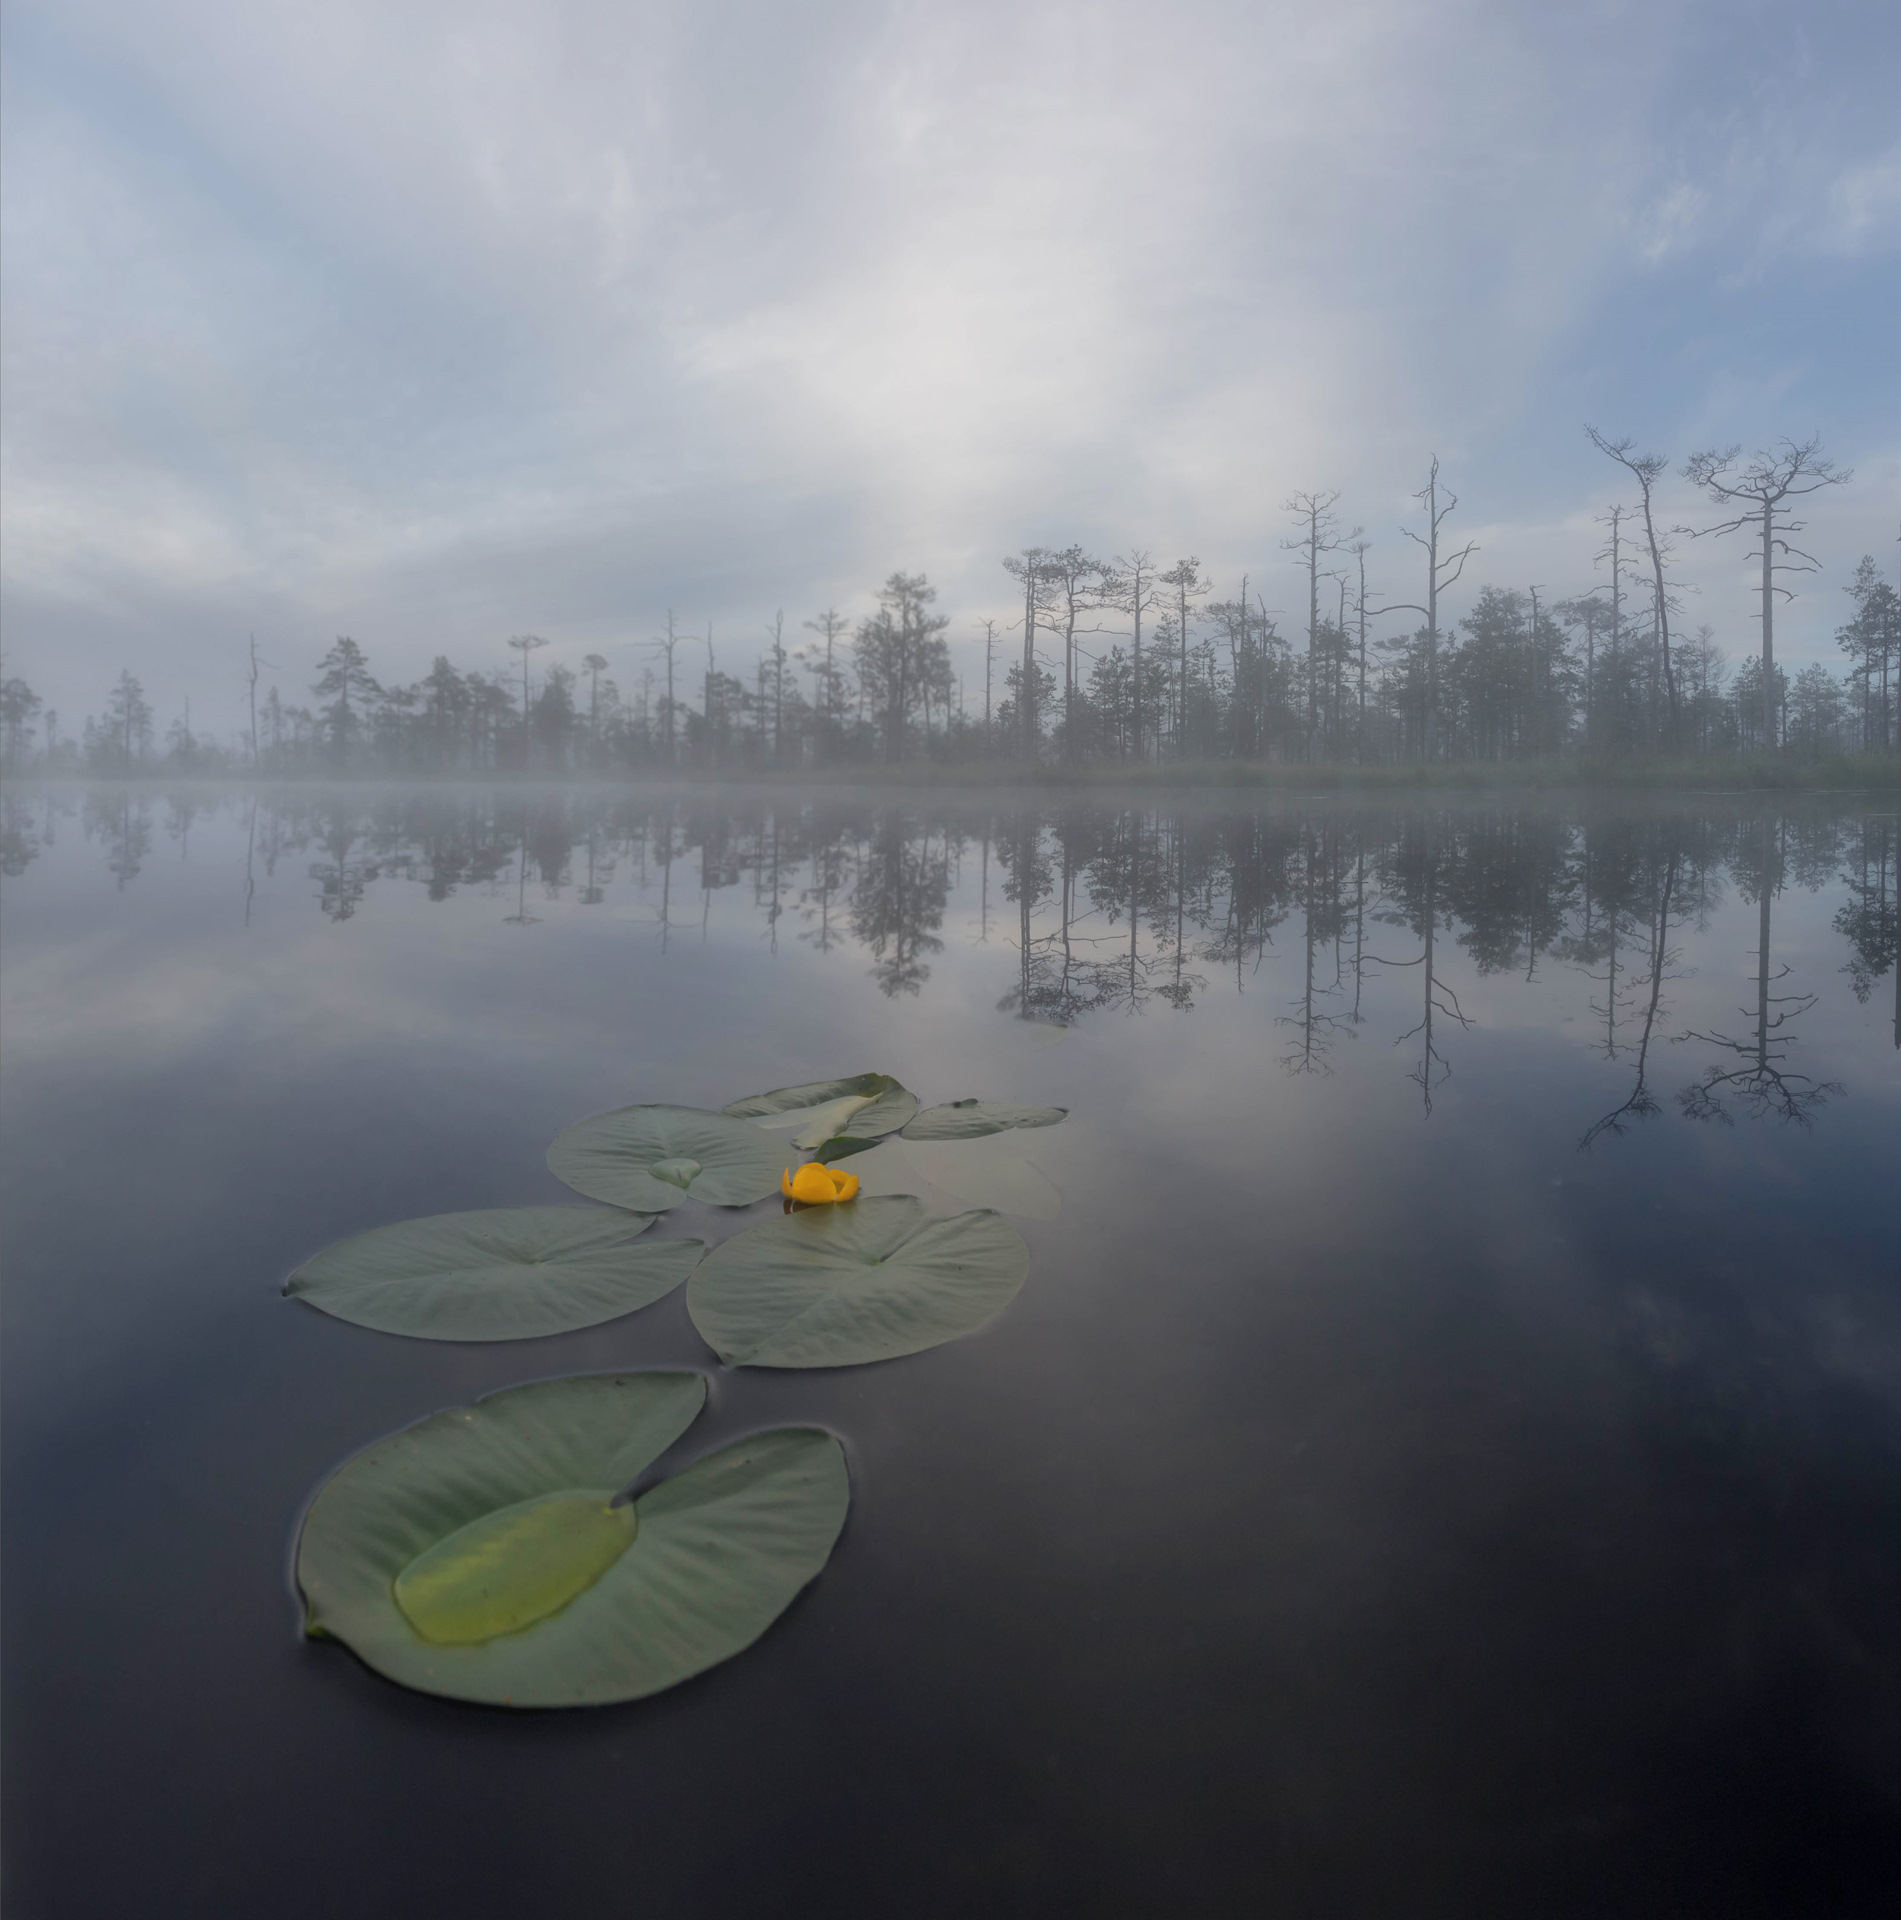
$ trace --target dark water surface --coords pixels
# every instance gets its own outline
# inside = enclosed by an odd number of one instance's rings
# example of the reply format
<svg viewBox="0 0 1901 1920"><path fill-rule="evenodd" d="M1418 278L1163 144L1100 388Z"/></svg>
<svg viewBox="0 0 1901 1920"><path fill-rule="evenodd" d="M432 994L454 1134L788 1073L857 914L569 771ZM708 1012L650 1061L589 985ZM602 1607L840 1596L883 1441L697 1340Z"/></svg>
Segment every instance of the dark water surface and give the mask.
<svg viewBox="0 0 1901 1920"><path fill-rule="evenodd" d="M1901 1125L1892 803L1168 805L341 788L247 795L9 790L4 801L7 1914L14 1920L143 1915L774 1915L1777 1916L1886 1914L1897 1891ZM374 1335L279 1298L284 1275L335 1237L414 1214L567 1199L541 1155L568 1121L636 1099L714 1105L765 1087L870 1069L895 1073L928 1101L972 1095L1069 1106L1072 1120L1028 1143L1064 1208L1024 1224L1034 1268L1018 1301L978 1336L901 1362L831 1373L721 1371L674 1297L605 1328L531 1343L454 1347ZM768 1423L819 1421L846 1441L855 1503L830 1567L756 1648L665 1696L606 1711L508 1715L407 1694L300 1632L288 1566L302 1503L339 1460L425 1413L537 1376L648 1365L706 1369L713 1392L695 1451ZM658 1231L720 1237L754 1218L687 1204Z"/></svg>

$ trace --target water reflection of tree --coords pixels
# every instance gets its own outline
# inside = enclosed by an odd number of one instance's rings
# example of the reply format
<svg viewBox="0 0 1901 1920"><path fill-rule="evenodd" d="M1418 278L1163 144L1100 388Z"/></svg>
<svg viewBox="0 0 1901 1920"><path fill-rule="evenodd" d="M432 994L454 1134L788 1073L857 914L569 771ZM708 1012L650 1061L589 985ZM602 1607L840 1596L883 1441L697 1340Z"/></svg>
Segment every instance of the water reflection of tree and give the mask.
<svg viewBox="0 0 1901 1920"><path fill-rule="evenodd" d="M1667 822L1664 831L1667 849L1656 883L1649 933L1648 994L1636 1049L1635 1081L1631 1092L1624 1102L1592 1124L1579 1143L1586 1148L1603 1134L1621 1135L1634 1120L1651 1117L1662 1109L1646 1083L1650 1052L1662 1003L1662 986L1675 955L1669 944L1670 912L1679 863L1679 848Z"/></svg>
<svg viewBox="0 0 1901 1920"><path fill-rule="evenodd" d="M1893 1044L1901 1049L1901 912L1897 900L1895 816L1865 816L1859 823L1856 870L1840 875L1850 897L1833 917L1833 927L1849 941L1850 957L1844 968L1858 1002L1866 1005L1883 974L1892 974L1894 993Z"/></svg>
<svg viewBox="0 0 1901 1920"><path fill-rule="evenodd" d="M1123 930L1117 937L1101 936L1090 976L1090 997L1094 1006L1139 1014L1153 996L1151 957L1142 950L1141 935L1145 910L1157 907L1158 865L1148 847L1149 830L1141 809L1131 808L1114 817L1095 844L1084 874L1084 886L1094 912L1111 929Z"/></svg>
<svg viewBox="0 0 1901 1920"><path fill-rule="evenodd" d="M1755 1005L1740 1010L1753 1020L1753 1030L1740 1036L1693 1030L1680 1037L1713 1046L1737 1060L1733 1067L1719 1060L1677 1098L1687 1118L1731 1122L1726 1099L1734 1099L1751 1118L1771 1117L1805 1126L1831 1094L1840 1095L1842 1086L1789 1069L1790 1025L1818 1002L1815 993L1777 993L1771 990L1791 975L1791 967L1772 965L1772 902L1780 887L1786 864L1782 822L1755 822L1758 853L1754 873L1744 887L1745 899L1753 885L1759 914Z"/></svg>
<svg viewBox="0 0 1901 1920"><path fill-rule="evenodd" d="M1335 981L1329 986L1316 981L1316 952L1328 943L1337 945L1341 927L1340 869L1331 831L1318 833L1311 819L1305 826L1300 859L1303 936L1302 990L1293 1002L1298 1010L1295 1015L1277 1017L1276 1025L1296 1032L1296 1042L1279 1058L1283 1069L1296 1074L1331 1073L1330 1046L1336 1037L1355 1038L1352 1014L1334 1011L1330 1003L1344 981L1336 957Z"/></svg>
<svg viewBox="0 0 1901 1920"><path fill-rule="evenodd" d="M1516 970L1522 960L1527 980L1533 979L1539 957L1558 943L1567 925L1576 885L1570 857L1572 834L1560 817L1530 806L1507 810L1489 810L1463 822L1445 878L1447 912L1465 925L1459 943L1470 953L1480 976Z"/></svg>
<svg viewBox="0 0 1901 1920"><path fill-rule="evenodd" d="M1080 930L1076 890L1080 866L1094 845L1082 820L1058 817L1047 836L1040 818L1025 809L994 826L995 846L1004 875L1003 894L1017 905L1018 978L996 1003L1000 1011L1060 1026L1071 1026L1081 1015L1104 1003L1097 956L1100 940ZM1038 932L1037 909L1046 899L1053 907L1053 921ZM987 855L992 835L988 829L983 838Z"/></svg>
<svg viewBox="0 0 1901 1920"><path fill-rule="evenodd" d="M123 891L140 873L151 846L151 808L149 799L126 788L88 790L81 822L88 839L99 838L106 844L108 869L114 876L118 890Z"/></svg>
<svg viewBox="0 0 1901 1920"><path fill-rule="evenodd" d="M0 792L0 875L15 877L25 872L41 850L36 810L29 798L11 791Z"/></svg>
<svg viewBox="0 0 1901 1920"><path fill-rule="evenodd" d="M1425 1113L1431 1114L1434 1089L1452 1073L1450 1061L1439 1051L1437 1028L1442 1020L1468 1029L1472 1023L1462 1010L1455 990L1438 973L1437 940L1441 910L1439 899L1439 851L1433 815L1424 812L1402 831L1391 863L1391 894L1395 907L1376 916L1393 924L1408 926L1422 941L1422 952L1415 960L1400 962L1373 955L1368 958L1388 968L1421 968L1421 1019L1394 1043L1422 1040L1418 1064L1407 1077L1420 1087Z"/></svg>
<svg viewBox="0 0 1901 1920"><path fill-rule="evenodd" d="M188 860L190 834L201 808L201 802L198 796L190 791L173 790L166 795L167 808L166 829L168 837L179 843L181 861Z"/></svg>
<svg viewBox="0 0 1901 1920"><path fill-rule="evenodd" d="M851 905L851 931L873 956L872 974L885 996L916 995L932 973L927 958L942 951L944 942L937 935L950 891L950 866L947 840L933 846L927 828L912 832L901 808L885 809L863 847Z"/></svg>
<svg viewBox="0 0 1901 1920"><path fill-rule="evenodd" d="M821 953L829 953L845 936L834 920L834 904L849 886L854 844L847 819L835 811L821 811L813 825L809 858L810 884L799 894L799 912L806 925L800 937Z"/></svg>
<svg viewBox="0 0 1901 1920"><path fill-rule="evenodd" d="M1071 797L1056 805L1020 805L971 829L972 939L1003 934L1016 952L997 1004L1013 1014L1065 1024L1111 1010L1191 1009L1223 973L1242 994L1275 963L1276 1031L1289 1072L1322 1073L1339 1062L1338 1040L1380 1007L1367 975L1418 976L1403 1040L1420 1048L1412 1075L1428 1109L1448 1070L1448 1029L1467 1022L1449 975L1453 936L1461 971L1536 981L1542 956L1558 955L1588 975L1599 1049L1635 1068L1630 1097L1589 1131L1593 1139L1657 1110L1648 1075L1670 1021L1668 983L1683 928L1706 926L1733 872L1762 916L1759 877L1769 861L1771 894L1788 881L1847 889L1834 923L1847 945L1847 977L1865 1002L1895 970L1895 835L1889 818L1845 823L1824 808L1781 808L1777 830L1734 810L1596 805L1581 821L1559 809L1358 807L1288 800L1238 809L1117 807ZM675 894L697 876L703 939L715 890L745 885L767 942L776 948L790 911L817 951L862 942L886 995L915 995L929 978L965 841L955 812L921 799L894 806L833 795L794 805L717 792L680 799L633 788L267 789L229 803L210 790L94 789L70 801L126 886L149 856L154 805L182 840L191 812L242 810L246 905L280 859L305 848L326 915L353 919L372 879L412 879L436 902L472 885L511 892L514 915L531 917L531 888L596 904L616 880L655 907L662 949L681 928ZM1725 1103L1803 1118L1829 1089L1792 1072L1785 1049L1810 995L1789 994L1759 925L1753 1033L1687 1036L1725 1056L1686 1098L1685 1111L1707 1115ZM17 873L51 835L12 788L0 813L0 868ZM1392 943L1398 927L1416 936L1413 958Z"/></svg>
<svg viewBox="0 0 1901 1920"><path fill-rule="evenodd" d="M318 882L321 911L338 924L353 917L370 881L378 877L379 864L359 853L358 843L363 834L358 808L347 800L331 804L323 813L319 839L325 857L309 867L309 877Z"/></svg>
<svg viewBox="0 0 1901 1920"><path fill-rule="evenodd" d="M1203 950L1210 965L1233 966L1237 993L1245 991L1244 974L1257 972L1272 944L1273 931L1289 913L1293 896L1288 866L1294 838L1285 823L1252 811L1226 822L1227 885L1221 929Z"/></svg>
<svg viewBox="0 0 1901 1920"><path fill-rule="evenodd" d="M605 825L597 810L590 808L583 829L585 852L585 880L579 895L580 905L602 904L606 897L606 885L613 879L617 863L603 845Z"/></svg>
<svg viewBox="0 0 1901 1920"><path fill-rule="evenodd" d="M1628 954L1644 921L1645 888L1644 849L1634 822L1623 818L1601 818L1585 822L1580 885L1582 910L1580 931L1558 943L1560 954L1603 987L1603 997L1586 1003L1603 1022L1603 1049L1607 1059L1617 1058L1629 972Z"/></svg>

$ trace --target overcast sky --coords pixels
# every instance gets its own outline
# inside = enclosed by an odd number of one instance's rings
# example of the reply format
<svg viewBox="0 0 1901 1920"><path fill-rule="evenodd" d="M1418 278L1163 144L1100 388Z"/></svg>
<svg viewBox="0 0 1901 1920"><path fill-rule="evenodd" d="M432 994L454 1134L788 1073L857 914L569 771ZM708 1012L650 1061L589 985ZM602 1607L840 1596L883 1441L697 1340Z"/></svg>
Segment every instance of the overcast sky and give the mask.
<svg viewBox="0 0 1901 1920"><path fill-rule="evenodd" d="M509 633L540 632L570 664L600 648L627 682L665 611L714 628L723 668L748 670L776 607L795 625L830 602L856 616L892 568L927 571L966 648L980 614L1010 614L1000 555L1030 543L1200 556L1226 594L1245 568L1297 627L1304 595L1279 548L1291 489L1333 486L1374 541L1372 580L1394 599L1419 597L1409 497L1436 452L1480 552L1467 581L1582 591L1618 475L1583 439L1586 420L1680 461L1699 447L1819 433L1857 480L1818 504L1810 529L1824 568L1786 615L1787 659L1829 658L1858 555L1894 566L1901 467L1894 322L1901 309L1901 11L1888 0L1597 0L1475 5L1463 0L1171 0L1171 5L582 0L8 0L4 91L4 577L7 660L76 725L130 664L169 721L187 693L200 726L236 726L248 632L303 699L317 654L350 632L384 680L415 679L439 650L463 665L506 666ZM1741 548L1688 553L1689 618L1740 654L1753 610ZM1680 487L1672 518L1709 518Z"/></svg>

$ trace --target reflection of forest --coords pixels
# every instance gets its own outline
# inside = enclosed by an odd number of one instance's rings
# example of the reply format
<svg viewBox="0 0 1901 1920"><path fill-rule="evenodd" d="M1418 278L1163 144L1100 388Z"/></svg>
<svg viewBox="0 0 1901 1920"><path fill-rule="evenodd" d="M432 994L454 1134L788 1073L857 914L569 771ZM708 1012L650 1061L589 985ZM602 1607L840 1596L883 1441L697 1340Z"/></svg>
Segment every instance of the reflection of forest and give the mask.
<svg viewBox="0 0 1901 1920"><path fill-rule="evenodd" d="M1594 1047L1631 1071L1629 1096L1585 1137L1619 1131L1661 1109L1651 1084L1665 1059L1690 1073L1675 1101L1689 1116L1725 1120L1735 1112L1805 1121L1835 1089L1799 1070L1800 1019L1832 980L1797 981L1775 947L1775 901L1789 888L1841 888L1842 973L1858 1001L1891 996L1900 1046L1896 817L1817 810L1560 810L1524 807L1278 805L1241 811L1041 803L1010 810L914 797L900 803L735 794L657 796L612 789L333 789L265 794L8 791L0 799L0 872L23 874L72 816L123 889L152 857L155 819L185 858L194 822L235 806L242 814L244 900L286 860L300 863L321 912L341 922L360 911L372 883L413 883L435 902L474 889L498 900L500 918L532 927L535 904L640 897L663 944L704 937L713 895L747 887L772 947L790 933L820 951L855 945L887 996L917 995L930 979L953 886L971 882L980 939L1015 951L998 1007L1023 1019L1064 1025L1117 1013L1190 1009L1211 991L1254 993L1272 954L1281 1063L1290 1073L1325 1074L1362 1026L1369 982L1404 983L1413 1076L1429 1109L1470 1017L1446 976L1453 957L1468 974L1536 980L1556 967L1578 978ZM1701 930L1729 890L1756 911L1746 988L1733 1020L1690 1031L1671 1012L1683 930Z"/></svg>

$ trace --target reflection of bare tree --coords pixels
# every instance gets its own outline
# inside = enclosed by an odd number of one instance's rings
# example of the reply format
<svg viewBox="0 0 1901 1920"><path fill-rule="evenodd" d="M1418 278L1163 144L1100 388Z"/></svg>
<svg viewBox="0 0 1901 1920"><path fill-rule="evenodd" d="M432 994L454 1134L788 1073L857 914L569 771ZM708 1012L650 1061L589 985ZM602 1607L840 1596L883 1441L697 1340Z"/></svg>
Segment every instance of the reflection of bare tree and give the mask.
<svg viewBox="0 0 1901 1920"><path fill-rule="evenodd" d="M257 796L253 793L249 796L247 808L247 831L243 890L244 896L243 924L249 927L255 893L254 860L256 836Z"/></svg>
<svg viewBox="0 0 1901 1920"><path fill-rule="evenodd" d="M943 942L936 935L950 891L947 847L932 848L927 829L911 834L898 807L887 810L865 847L852 897L851 930L873 955L872 973L884 995L917 994L932 972L925 958L942 950Z"/></svg>
<svg viewBox="0 0 1901 1920"><path fill-rule="evenodd" d="M1074 890L1078 836L1072 824L1058 820L1052 838L1062 863L1059 871L1045 857L1042 825L1028 815L1017 815L998 836L999 855L1008 875L1004 893L1019 903L1019 973L1017 983L997 1001L998 1010L1065 1027L1102 1002L1098 966L1078 953ZM1045 899L1054 897L1056 924L1046 933L1035 932L1034 908Z"/></svg>
<svg viewBox="0 0 1901 1920"><path fill-rule="evenodd" d="M677 853L685 850L676 846L674 806L670 800L656 826L659 836L654 852L662 870L662 898L657 913L661 936L661 950L664 955L668 950L673 929L670 915L672 870Z"/></svg>
<svg viewBox="0 0 1901 1920"><path fill-rule="evenodd" d="M1563 944L1563 955L1604 986L1604 998L1587 1004L1604 1022L1603 1049L1608 1059L1616 1059L1624 1010L1623 994L1629 990L1623 945L1635 935L1638 925L1636 906L1641 894L1638 842L1628 822L1614 820L1587 826L1584 839L1583 920L1581 935ZM1602 973L1591 970L1597 961L1603 964Z"/></svg>
<svg viewBox="0 0 1901 1920"><path fill-rule="evenodd" d="M579 898L582 905L601 904L606 898L606 883L612 879L615 871L615 860L601 850L601 823L597 814L591 813L585 827L586 876Z"/></svg>
<svg viewBox="0 0 1901 1920"><path fill-rule="evenodd" d="M1734 1098L1752 1118L1773 1117L1806 1126L1831 1094L1841 1095L1843 1087L1788 1070L1789 1024L1818 1002L1815 994L1775 994L1771 989L1790 975L1790 966L1771 967L1771 904L1779 882L1780 858L1770 827L1765 822L1758 905L1759 921L1754 1032L1741 1037L1692 1031L1683 1036L1718 1048L1740 1061L1737 1066L1711 1065L1700 1080L1678 1094L1678 1105L1689 1119L1731 1121L1724 1096Z"/></svg>
<svg viewBox="0 0 1901 1920"><path fill-rule="evenodd" d="M1171 859L1168 865L1168 882L1172 898L1172 913L1158 930L1172 960L1172 977L1159 988L1157 996L1176 1011L1192 1010L1195 994L1207 984L1201 975L1188 972L1187 901L1189 890L1189 853L1191 818L1177 813L1170 822Z"/></svg>
<svg viewBox="0 0 1901 1920"><path fill-rule="evenodd" d="M1330 899L1323 903L1319 894L1320 856L1311 822L1305 830L1303 848L1303 930L1304 962L1302 991L1295 1003L1299 1010L1295 1016L1278 1016L1276 1025L1297 1030L1298 1041L1279 1059L1282 1067L1291 1073L1322 1074L1332 1072L1328 1057L1332 1038L1343 1033L1348 1039L1355 1037L1353 1016L1336 1014L1316 1003L1336 992L1341 976L1337 967L1335 986L1316 988L1315 957L1317 939L1327 935L1319 920L1324 910L1328 929L1337 925L1337 902ZM1334 873L1330 859L1326 868L1330 879Z"/></svg>
<svg viewBox="0 0 1901 1920"><path fill-rule="evenodd" d="M1581 1138L1580 1147L1587 1147L1602 1134L1621 1135L1633 1120L1649 1117L1660 1111L1659 1103L1647 1088L1647 1061L1661 1002L1661 987L1674 954L1668 944L1669 916L1678 863L1678 850L1673 838L1655 901L1650 932L1650 969L1649 994L1637 1048L1635 1083L1628 1099L1593 1124Z"/></svg>
<svg viewBox="0 0 1901 1920"><path fill-rule="evenodd" d="M1256 974L1272 944L1273 929L1283 920L1289 906L1286 866L1290 844L1284 833L1258 813L1248 813L1234 822L1229 845L1226 912L1222 932L1203 951L1212 964L1233 964L1237 994L1244 991L1244 968L1249 959Z"/></svg>
<svg viewBox="0 0 1901 1920"><path fill-rule="evenodd" d="M763 905L769 952L776 957L778 950L778 923L783 911L782 896L786 884L782 862L781 808L772 807L770 813L761 857L755 868L755 906Z"/></svg>
<svg viewBox="0 0 1901 1920"><path fill-rule="evenodd" d="M528 867L528 855L525 842L517 866L517 878L518 882L516 912L504 917L504 924L526 927L540 923L538 918L527 910L525 892Z"/></svg>
<svg viewBox="0 0 1901 1920"><path fill-rule="evenodd" d="M1403 839L1400 856L1395 863L1395 877L1402 899L1413 903L1402 916L1423 939L1422 955L1410 962L1394 962L1375 955L1367 958L1388 967L1421 967L1423 984L1421 1021L1396 1040L1395 1046L1422 1036L1422 1047L1418 1065L1408 1077L1421 1088L1425 1113L1431 1115L1433 1090L1451 1074L1451 1064L1438 1049L1436 1030L1438 1020L1449 1020L1466 1029L1473 1024L1461 1009L1455 990L1438 977L1436 957L1438 864L1438 854L1431 817L1422 818L1416 849L1409 858L1408 840Z"/></svg>

